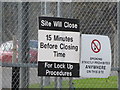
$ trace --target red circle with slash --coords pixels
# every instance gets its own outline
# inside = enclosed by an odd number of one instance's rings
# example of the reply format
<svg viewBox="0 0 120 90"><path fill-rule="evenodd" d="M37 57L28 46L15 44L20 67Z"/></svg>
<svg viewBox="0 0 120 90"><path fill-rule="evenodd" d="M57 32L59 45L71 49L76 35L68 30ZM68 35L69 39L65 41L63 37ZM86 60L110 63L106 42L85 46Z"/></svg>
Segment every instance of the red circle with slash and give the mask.
<svg viewBox="0 0 120 90"><path fill-rule="evenodd" d="M101 44L100 41L99 41L96 39L94 39L91 43L91 48L94 53L96 53L100 52L101 48Z"/></svg>

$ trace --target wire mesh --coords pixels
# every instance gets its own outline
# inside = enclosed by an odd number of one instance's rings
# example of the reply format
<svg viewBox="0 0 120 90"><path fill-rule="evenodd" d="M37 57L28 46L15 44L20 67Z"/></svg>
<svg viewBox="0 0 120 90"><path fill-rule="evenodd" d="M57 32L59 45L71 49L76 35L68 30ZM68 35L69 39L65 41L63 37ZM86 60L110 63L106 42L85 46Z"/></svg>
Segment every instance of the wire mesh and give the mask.
<svg viewBox="0 0 120 90"><path fill-rule="evenodd" d="M84 34L88 34L105 35L109 36L111 44L112 52L112 68L116 68L118 67L117 54L117 38L118 40L117 33L117 2L2 2L2 14L0 17L2 17L2 41L1 48L3 52L0 55L3 55L1 60L2 64L2 87L5 88L11 88L12 76L12 67L20 67L20 82L16 77L15 82L19 81L21 86L17 85L17 86L23 88L52 88L60 86L63 88L70 88L68 87L75 88L117 88L117 71L111 71L111 74L109 78L105 79L99 78L101 79L92 78L94 79L79 77L81 78L61 78L49 77L51 78L45 77L38 77L37 74L37 51L38 45L37 47L38 34L37 17L40 16L49 16L56 17L58 16L68 18L72 18L79 19L80 25L80 31ZM12 61L12 48L13 35L15 35L17 39L17 56L16 60L13 64ZM18 83L13 83L16 84Z"/></svg>

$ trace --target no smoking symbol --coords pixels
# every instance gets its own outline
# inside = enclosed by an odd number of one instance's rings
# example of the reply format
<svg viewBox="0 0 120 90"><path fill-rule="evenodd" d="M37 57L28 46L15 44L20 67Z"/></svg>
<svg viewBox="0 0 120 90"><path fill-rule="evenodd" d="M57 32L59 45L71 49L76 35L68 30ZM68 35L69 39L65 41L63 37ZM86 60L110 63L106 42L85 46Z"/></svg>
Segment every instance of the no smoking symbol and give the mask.
<svg viewBox="0 0 120 90"><path fill-rule="evenodd" d="M94 53L96 53L100 52L101 48L101 44L98 40L94 39L91 43L91 48Z"/></svg>

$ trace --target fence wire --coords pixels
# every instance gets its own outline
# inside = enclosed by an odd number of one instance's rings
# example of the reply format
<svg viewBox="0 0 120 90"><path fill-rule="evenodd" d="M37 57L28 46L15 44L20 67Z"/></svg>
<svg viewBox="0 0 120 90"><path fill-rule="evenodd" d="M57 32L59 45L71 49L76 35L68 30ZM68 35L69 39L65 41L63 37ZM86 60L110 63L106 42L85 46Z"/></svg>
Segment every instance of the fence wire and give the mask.
<svg viewBox="0 0 120 90"><path fill-rule="evenodd" d="M80 77L81 78L68 78L42 77L38 77L37 74L37 51L38 45L37 47L38 34L37 17L40 16L48 16L57 17L72 18L79 19L80 25L80 31L84 34L88 34L105 35L109 36L111 44L112 52L112 68L118 68L117 53L117 49L118 45L117 42L118 38L117 33L117 2L1 2L0 7L1 14L0 18L2 18L2 34L0 34L2 37L2 42L1 47L0 49L4 52L0 53L1 56L0 60L2 64L2 88L11 88L12 76L12 67L20 67L19 73L16 73L14 78L15 78L13 82L19 88L54 88L56 87L69 88L69 87L74 88L117 88L118 83L117 79L118 75L116 70L111 71L111 77L106 79L92 79ZM13 47L13 36L15 36L17 40L16 47L16 59L13 63L12 61ZM18 85L18 81L19 83L21 85Z"/></svg>

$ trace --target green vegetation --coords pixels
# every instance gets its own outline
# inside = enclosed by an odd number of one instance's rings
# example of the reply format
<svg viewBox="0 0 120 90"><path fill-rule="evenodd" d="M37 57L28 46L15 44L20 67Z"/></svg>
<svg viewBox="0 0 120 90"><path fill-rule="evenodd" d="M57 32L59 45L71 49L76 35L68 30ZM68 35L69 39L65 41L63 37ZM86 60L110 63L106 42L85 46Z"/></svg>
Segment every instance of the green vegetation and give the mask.
<svg viewBox="0 0 120 90"><path fill-rule="evenodd" d="M74 79L73 81L75 89L76 88L117 88L117 76L111 76L108 78L93 78L79 79ZM62 87L65 88L69 88L69 80L66 80L62 82ZM40 88L40 84L33 84L28 87L30 88ZM48 86L43 87L45 88L54 88L55 83L54 82L50 82L52 83Z"/></svg>
<svg viewBox="0 0 120 90"><path fill-rule="evenodd" d="M79 88L117 88L117 76L112 76L108 78L93 78L83 79L77 80L73 80L74 84L74 87Z"/></svg>

